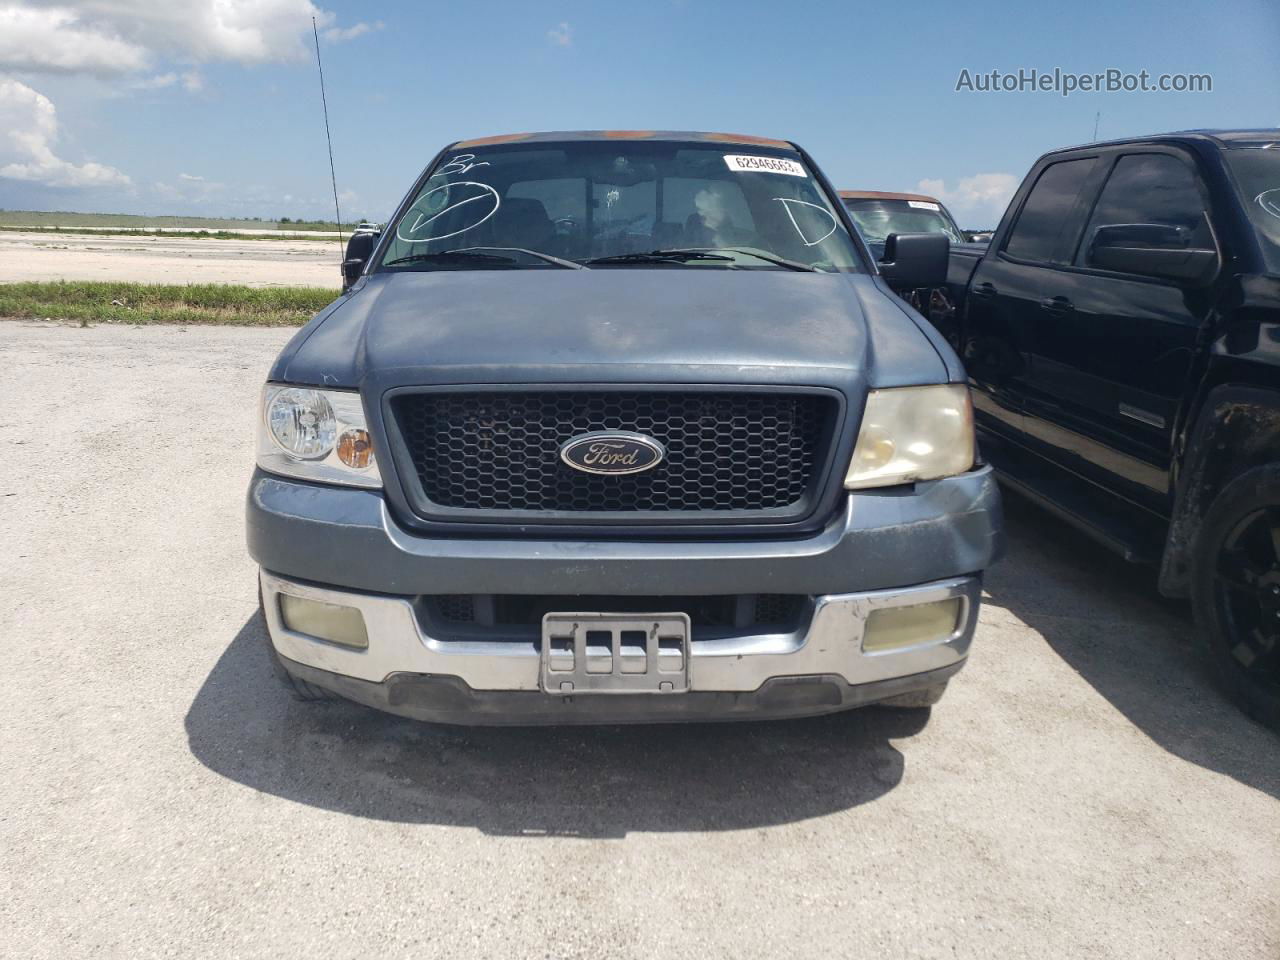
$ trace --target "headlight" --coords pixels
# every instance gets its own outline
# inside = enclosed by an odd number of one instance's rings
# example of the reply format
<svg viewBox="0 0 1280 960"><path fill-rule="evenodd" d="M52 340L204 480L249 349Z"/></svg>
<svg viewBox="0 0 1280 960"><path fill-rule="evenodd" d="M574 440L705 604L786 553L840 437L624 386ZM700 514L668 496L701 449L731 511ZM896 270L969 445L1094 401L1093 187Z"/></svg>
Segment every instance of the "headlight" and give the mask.
<svg viewBox="0 0 1280 960"><path fill-rule="evenodd" d="M366 487L381 487L381 478L375 461L359 394L355 392L324 390L269 384L263 390L257 442L257 463L264 471L304 479Z"/></svg>
<svg viewBox="0 0 1280 960"><path fill-rule="evenodd" d="M845 488L852 489L886 486L955 475L971 468L974 461L974 434L972 408L967 386L959 383L871 391L868 395L855 450L845 480Z"/></svg>

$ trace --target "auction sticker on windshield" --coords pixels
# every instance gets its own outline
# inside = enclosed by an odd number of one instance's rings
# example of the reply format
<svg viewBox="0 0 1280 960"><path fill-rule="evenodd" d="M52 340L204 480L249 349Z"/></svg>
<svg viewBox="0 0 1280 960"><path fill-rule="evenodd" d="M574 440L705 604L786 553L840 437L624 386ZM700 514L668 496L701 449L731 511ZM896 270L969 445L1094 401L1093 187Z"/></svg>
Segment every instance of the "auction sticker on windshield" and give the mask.
<svg viewBox="0 0 1280 960"><path fill-rule="evenodd" d="M801 164L791 160L772 157L760 156L725 155L724 159L729 168L737 172L767 172L804 177L808 176Z"/></svg>
<svg viewBox="0 0 1280 960"><path fill-rule="evenodd" d="M924 209L933 211L937 211L940 209L939 204L932 202L908 200L908 204L910 208Z"/></svg>

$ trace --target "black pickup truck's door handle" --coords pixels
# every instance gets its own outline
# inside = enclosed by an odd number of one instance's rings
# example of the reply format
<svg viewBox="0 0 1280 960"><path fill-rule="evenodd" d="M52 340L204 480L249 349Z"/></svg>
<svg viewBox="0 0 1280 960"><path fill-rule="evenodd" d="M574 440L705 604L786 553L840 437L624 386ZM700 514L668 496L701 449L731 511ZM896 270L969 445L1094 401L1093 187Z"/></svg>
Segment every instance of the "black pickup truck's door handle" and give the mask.
<svg viewBox="0 0 1280 960"><path fill-rule="evenodd" d="M995 297L997 292L995 286L989 282L982 282L975 285L970 292L969 296L981 299L990 299Z"/></svg>
<svg viewBox="0 0 1280 960"><path fill-rule="evenodd" d="M1040 308L1051 315L1062 316L1070 313L1074 311L1074 305L1066 296L1059 296L1055 297L1040 299L1039 304Z"/></svg>

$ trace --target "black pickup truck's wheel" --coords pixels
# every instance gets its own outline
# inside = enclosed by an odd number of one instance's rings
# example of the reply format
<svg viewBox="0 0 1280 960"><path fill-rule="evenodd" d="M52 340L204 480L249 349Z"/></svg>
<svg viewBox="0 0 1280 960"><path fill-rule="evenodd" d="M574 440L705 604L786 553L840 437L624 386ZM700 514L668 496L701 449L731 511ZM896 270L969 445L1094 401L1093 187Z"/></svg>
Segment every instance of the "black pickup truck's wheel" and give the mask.
<svg viewBox="0 0 1280 960"><path fill-rule="evenodd" d="M1249 715L1269 726L1280 729L1280 464L1252 469L1231 482L1215 499L1205 517L1197 542L1194 559L1193 602L1204 648L1222 685Z"/></svg>
<svg viewBox="0 0 1280 960"><path fill-rule="evenodd" d="M259 614L262 619L263 627L262 634L273 674L278 682L293 699L306 702L336 701L341 699L337 694L303 680L295 677L286 670L271 640L266 625L266 617L261 588L259 586Z"/></svg>

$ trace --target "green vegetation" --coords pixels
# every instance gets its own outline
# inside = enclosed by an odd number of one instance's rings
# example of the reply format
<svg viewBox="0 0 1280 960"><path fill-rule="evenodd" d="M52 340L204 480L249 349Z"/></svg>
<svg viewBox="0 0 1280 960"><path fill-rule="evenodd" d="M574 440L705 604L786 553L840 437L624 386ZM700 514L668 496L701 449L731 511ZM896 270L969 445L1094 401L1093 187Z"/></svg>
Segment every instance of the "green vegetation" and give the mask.
<svg viewBox="0 0 1280 960"><path fill-rule="evenodd" d="M59 281L0 284L0 317L78 321L82 324L97 323L146 324L216 324L254 326L295 326L303 323L335 298L335 290L307 287L254 288L223 284L159 285L131 283Z"/></svg>
<svg viewBox="0 0 1280 960"><path fill-rule="evenodd" d="M249 229L267 231L331 231L336 230L336 224L328 221L306 221L283 218L279 221L265 221L258 219L212 218L173 216L151 216L120 214L103 214L63 212L15 211L0 210L0 227L119 227L139 229L162 227L201 230ZM347 232L357 220L343 226Z"/></svg>
<svg viewBox="0 0 1280 960"><path fill-rule="evenodd" d="M335 242L335 235L319 236L282 231L270 233L240 233L227 230L185 230L167 229L163 231L153 229L119 228L7 226L0 224L0 232L21 232L47 234L52 237L60 235L87 235L105 237L132 236L147 237L252 240L281 240ZM350 230L344 230L344 238L349 235Z"/></svg>

